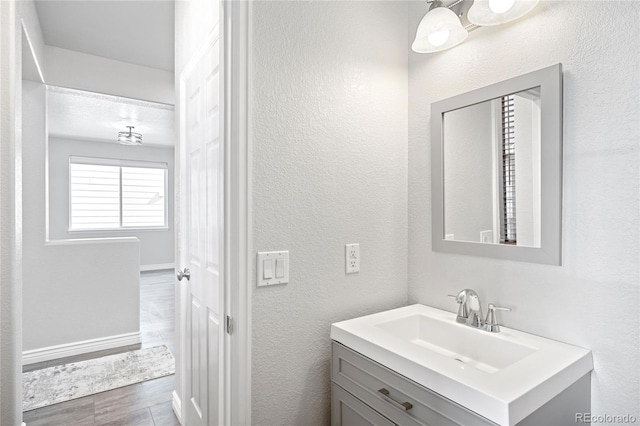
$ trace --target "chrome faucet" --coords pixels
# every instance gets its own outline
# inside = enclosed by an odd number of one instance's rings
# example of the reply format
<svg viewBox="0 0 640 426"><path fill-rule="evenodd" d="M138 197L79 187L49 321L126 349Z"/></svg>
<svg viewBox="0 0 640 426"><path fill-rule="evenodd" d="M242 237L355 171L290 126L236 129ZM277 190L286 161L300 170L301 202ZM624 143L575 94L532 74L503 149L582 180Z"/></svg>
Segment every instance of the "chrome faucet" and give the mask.
<svg viewBox="0 0 640 426"><path fill-rule="evenodd" d="M488 304L488 312L485 320L483 319L482 308L478 294L473 289L464 289L459 292L457 296L451 295L447 296L454 298L459 305L456 320L459 323L472 327L492 332L499 332L500 329L495 312L497 310L512 311L509 308L497 306L492 303Z"/></svg>

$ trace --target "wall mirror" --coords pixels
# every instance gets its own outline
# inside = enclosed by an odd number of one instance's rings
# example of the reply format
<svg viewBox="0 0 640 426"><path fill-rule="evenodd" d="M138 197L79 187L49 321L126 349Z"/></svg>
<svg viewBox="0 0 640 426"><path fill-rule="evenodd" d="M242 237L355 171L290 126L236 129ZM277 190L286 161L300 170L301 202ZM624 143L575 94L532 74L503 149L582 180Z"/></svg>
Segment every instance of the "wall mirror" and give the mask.
<svg viewBox="0 0 640 426"><path fill-rule="evenodd" d="M432 238L434 251L558 265L561 261L562 142L562 72L561 63L553 66L504 81L432 104Z"/></svg>

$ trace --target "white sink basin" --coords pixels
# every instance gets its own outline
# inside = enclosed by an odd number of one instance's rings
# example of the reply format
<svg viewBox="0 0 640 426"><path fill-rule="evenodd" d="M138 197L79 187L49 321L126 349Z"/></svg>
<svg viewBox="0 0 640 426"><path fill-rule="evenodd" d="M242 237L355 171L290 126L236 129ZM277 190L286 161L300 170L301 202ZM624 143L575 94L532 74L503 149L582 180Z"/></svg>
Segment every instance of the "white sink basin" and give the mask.
<svg viewBox="0 0 640 426"><path fill-rule="evenodd" d="M533 412L593 369L591 351L504 327L496 334L457 323L455 314L422 305L413 305L406 307L332 324L331 338L463 406L499 424L512 426Z"/></svg>
<svg viewBox="0 0 640 426"><path fill-rule="evenodd" d="M536 351L535 347L528 346L520 342L503 339L492 339L488 332L482 333L475 329L453 322L448 319L443 319L421 313L414 313L397 319L374 324L373 326L383 330L397 338L424 348L473 368L489 373L495 373L530 355ZM487 344L487 338L491 339L491 344Z"/></svg>

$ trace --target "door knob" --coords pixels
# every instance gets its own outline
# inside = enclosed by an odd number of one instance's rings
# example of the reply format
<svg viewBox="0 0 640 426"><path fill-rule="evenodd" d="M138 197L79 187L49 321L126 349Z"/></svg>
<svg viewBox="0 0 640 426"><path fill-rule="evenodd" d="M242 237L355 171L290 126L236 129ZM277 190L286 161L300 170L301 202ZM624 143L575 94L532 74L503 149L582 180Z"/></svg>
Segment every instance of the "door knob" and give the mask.
<svg viewBox="0 0 640 426"><path fill-rule="evenodd" d="M183 278L186 278L188 280L190 280L190 271L188 268L184 268L184 270L182 271L178 270L177 275L178 280L181 281L182 281Z"/></svg>

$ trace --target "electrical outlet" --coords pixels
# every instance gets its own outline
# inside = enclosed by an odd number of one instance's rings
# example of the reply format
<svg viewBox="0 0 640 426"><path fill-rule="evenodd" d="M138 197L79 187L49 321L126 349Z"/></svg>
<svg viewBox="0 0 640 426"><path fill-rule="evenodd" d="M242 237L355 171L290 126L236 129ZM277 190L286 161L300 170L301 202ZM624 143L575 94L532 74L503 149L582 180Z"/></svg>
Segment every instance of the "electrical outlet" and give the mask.
<svg viewBox="0 0 640 426"><path fill-rule="evenodd" d="M345 244L345 258L346 274L350 274L359 272L360 266L360 257L359 244Z"/></svg>
<svg viewBox="0 0 640 426"><path fill-rule="evenodd" d="M480 232L480 242L483 243L493 243L493 230L486 230Z"/></svg>

